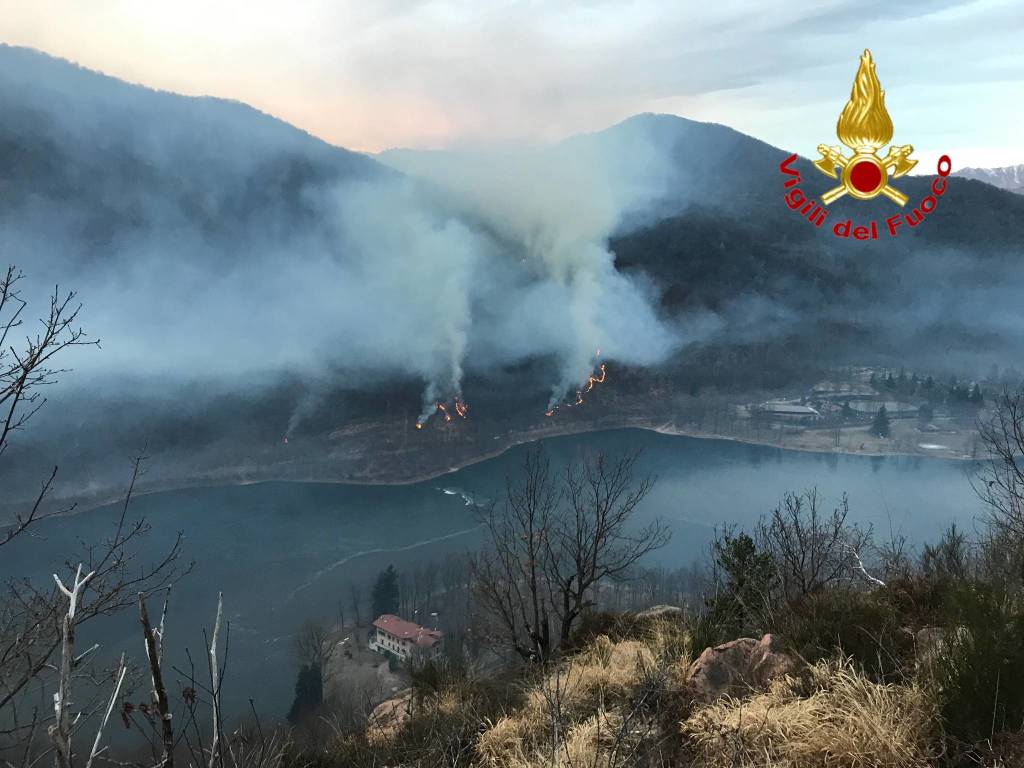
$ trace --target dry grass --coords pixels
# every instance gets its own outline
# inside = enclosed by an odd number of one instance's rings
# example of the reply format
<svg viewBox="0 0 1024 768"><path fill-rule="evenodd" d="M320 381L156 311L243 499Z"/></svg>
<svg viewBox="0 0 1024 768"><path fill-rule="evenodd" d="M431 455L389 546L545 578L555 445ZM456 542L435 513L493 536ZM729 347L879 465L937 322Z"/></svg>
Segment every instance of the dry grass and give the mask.
<svg viewBox="0 0 1024 768"><path fill-rule="evenodd" d="M826 766L830 768L867 768L882 765L893 768L915 768L928 765L937 745L937 708L929 694L918 686L877 685L858 673L847 660L820 663L811 669L810 685L787 678L776 681L769 691L744 701L726 698L695 713L681 726L696 754L696 763L707 768Z"/></svg>
<svg viewBox="0 0 1024 768"><path fill-rule="evenodd" d="M570 731L559 752L557 765L566 768L614 768L622 764L622 760L629 755L629 745L623 743L623 716L617 711L600 711L579 723Z"/></svg>
<svg viewBox="0 0 1024 768"><path fill-rule="evenodd" d="M619 699L626 694L654 669L654 655L646 645L637 641L624 641L614 644L606 636L600 636L585 652L573 658L568 664L552 673L528 695L527 710L542 714L549 709L552 697L558 696L562 712L570 717L593 714L602 702Z"/></svg>
<svg viewBox="0 0 1024 768"><path fill-rule="evenodd" d="M484 734L477 746L485 765L500 768L619 768L629 756L631 747L623 737L624 718L619 710L599 709L596 713L567 727L558 744L540 744L533 740L535 733L523 732L522 723L518 718L505 718Z"/></svg>
<svg viewBox="0 0 1024 768"><path fill-rule="evenodd" d="M607 636L600 635L584 650L546 675L527 691L525 704L521 710L494 723L481 735L476 749L484 765L490 768L533 768L557 766L567 768L610 768L626 764L638 738L638 718L629 714L638 692L654 679L675 681L683 675L690 660L683 650L685 641L675 627L667 624L648 627L640 640L611 641Z"/></svg>

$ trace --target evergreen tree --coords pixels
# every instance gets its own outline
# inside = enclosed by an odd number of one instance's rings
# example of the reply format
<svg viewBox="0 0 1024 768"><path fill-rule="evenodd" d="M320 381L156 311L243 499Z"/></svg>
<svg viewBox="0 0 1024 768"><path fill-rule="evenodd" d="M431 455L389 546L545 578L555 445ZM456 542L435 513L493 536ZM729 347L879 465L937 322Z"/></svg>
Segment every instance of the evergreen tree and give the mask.
<svg viewBox="0 0 1024 768"><path fill-rule="evenodd" d="M961 386L958 384L952 384L949 394L949 401L952 403L963 404L971 401L972 389L966 386Z"/></svg>
<svg viewBox="0 0 1024 768"><path fill-rule="evenodd" d="M884 403L879 409L872 423L871 433L879 437L887 438L890 434L890 423L886 407Z"/></svg>
<svg viewBox="0 0 1024 768"><path fill-rule="evenodd" d="M398 574L393 565L389 565L386 569L379 574L373 587L372 594L373 616L378 617L384 614L397 614L399 607L399 597Z"/></svg>
<svg viewBox="0 0 1024 768"><path fill-rule="evenodd" d="M983 404L984 400L983 394L979 384L975 383L972 387L968 396L968 401L975 405L979 406Z"/></svg>
<svg viewBox="0 0 1024 768"><path fill-rule="evenodd" d="M891 372L889 372L885 380L885 384L886 388L890 390L894 390L896 386L896 383L893 377Z"/></svg>
<svg viewBox="0 0 1024 768"><path fill-rule="evenodd" d="M934 411L933 406L929 403L923 403L918 410L918 415L921 421L924 423L931 421L934 416Z"/></svg>
<svg viewBox="0 0 1024 768"><path fill-rule="evenodd" d="M848 420L854 418L854 412L850 405L849 400L843 404L841 415L844 420Z"/></svg>
<svg viewBox="0 0 1024 768"><path fill-rule="evenodd" d="M777 584L776 569L770 554L761 550L751 536L744 532L734 535L727 531L713 544L713 554L718 571L717 577L723 590L707 603L710 610L707 617L718 632L729 636L761 632L764 615L770 607Z"/></svg>
<svg viewBox="0 0 1024 768"><path fill-rule="evenodd" d="M288 721L294 725L315 714L321 705L323 696L322 679L322 671L318 666L310 664L301 666L295 685L295 696L287 717Z"/></svg>

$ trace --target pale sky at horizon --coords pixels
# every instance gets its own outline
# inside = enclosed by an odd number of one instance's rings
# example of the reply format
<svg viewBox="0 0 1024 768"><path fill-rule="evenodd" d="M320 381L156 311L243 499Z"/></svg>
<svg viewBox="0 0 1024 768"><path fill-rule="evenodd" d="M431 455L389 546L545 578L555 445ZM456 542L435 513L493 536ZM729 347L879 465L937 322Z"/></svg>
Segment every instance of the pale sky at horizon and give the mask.
<svg viewBox="0 0 1024 768"><path fill-rule="evenodd" d="M664 112L725 124L770 143L809 155L819 143L835 143L834 122L847 97L861 50L871 48L895 126L894 142L912 143L926 173L940 154L951 154L955 167L1024 164L1024 143L1014 131L1024 117L1023 14L1019 0L887 2L883 0L825 0L812 6L772 1L755 5L727 0L709 4L648 0L592 0L574 3L401 0L284 3L181 0L173 4L107 0L39 0L30 3L0 0L0 42L31 47L126 80L190 95L208 95L241 100L340 146L373 152L392 147L437 148L532 143L600 129L639 112Z"/></svg>

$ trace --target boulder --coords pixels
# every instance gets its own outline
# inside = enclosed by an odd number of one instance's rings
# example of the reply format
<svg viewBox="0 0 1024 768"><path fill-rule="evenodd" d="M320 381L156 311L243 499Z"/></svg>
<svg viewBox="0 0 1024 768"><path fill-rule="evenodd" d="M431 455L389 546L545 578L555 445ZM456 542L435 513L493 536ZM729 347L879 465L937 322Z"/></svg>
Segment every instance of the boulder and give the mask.
<svg viewBox="0 0 1024 768"><path fill-rule="evenodd" d="M795 657L781 650L777 635L767 634L759 641L753 638L740 638L703 651L690 667L685 692L693 702L710 703L725 695L740 698L766 689L773 679L796 674L800 667Z"/></svg>
<svg viewBox="0 0 1024 768"><path fill-rule="evenodd" d="M657 605L636 614L637 619L666 618L677 618L684 616L684 611L681 607L669 605Z"/></svg>
<svg viewBox="0 0 1024 768"><path fill-rule="evenodd" d="M382 702L374 708L368 720L367 729L367 739L371 744L380 745L390 742L402 727L408 718L411 711L413 698L413 690L409 688Z"/></svg>

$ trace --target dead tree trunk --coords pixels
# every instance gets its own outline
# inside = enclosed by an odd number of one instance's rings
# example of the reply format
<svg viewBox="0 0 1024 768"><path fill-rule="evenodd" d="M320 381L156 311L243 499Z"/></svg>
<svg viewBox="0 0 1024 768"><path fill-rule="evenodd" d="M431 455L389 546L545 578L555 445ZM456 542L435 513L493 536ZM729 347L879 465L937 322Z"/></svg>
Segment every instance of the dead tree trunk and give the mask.
<svg viewBox="0 0 1024 768"><path fill-rule="evenodd" d="M146 607L144 595L140 593L139 598L140 619L144 634L146 651L149 663L153 699L161 725L161 737L163 749L161 768L173 768L174 739L170 707L162 675L161 663L162 629L158 634L151 625Z"/></svg>

